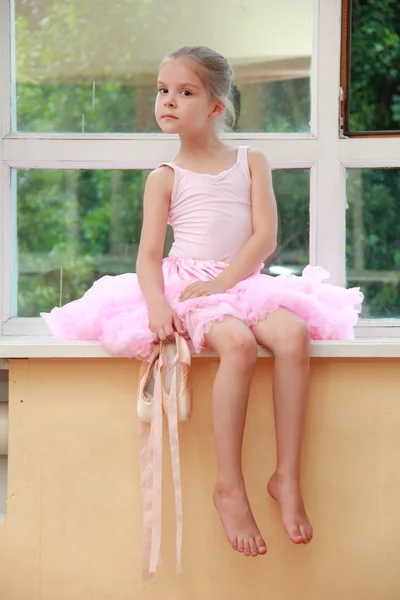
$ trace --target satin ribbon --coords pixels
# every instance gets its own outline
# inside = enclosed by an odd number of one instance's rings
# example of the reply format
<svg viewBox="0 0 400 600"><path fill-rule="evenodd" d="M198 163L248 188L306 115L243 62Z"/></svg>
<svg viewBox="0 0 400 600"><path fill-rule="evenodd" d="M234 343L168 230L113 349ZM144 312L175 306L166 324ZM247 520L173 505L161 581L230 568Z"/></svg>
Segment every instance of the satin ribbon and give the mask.
<svg viewBox="0 0 400 600"><path fill-rule="evenodd" d="M163 425L162 421L163 407L163 371L167 365L161 350L159 356L154 366L154 376L155 380L151 424L139 422L139 433L140 471L143 513L143 579L152 580L158 566L161 562L162 502L162 443ZM179 448L177 394L177 363L179 359L178 348L177 353L172 365L171 387L169 391L167 417L175 501L176 537L176 568L178 573L182 572L181 556L182 548L183 522L182 497Z"/></svg>

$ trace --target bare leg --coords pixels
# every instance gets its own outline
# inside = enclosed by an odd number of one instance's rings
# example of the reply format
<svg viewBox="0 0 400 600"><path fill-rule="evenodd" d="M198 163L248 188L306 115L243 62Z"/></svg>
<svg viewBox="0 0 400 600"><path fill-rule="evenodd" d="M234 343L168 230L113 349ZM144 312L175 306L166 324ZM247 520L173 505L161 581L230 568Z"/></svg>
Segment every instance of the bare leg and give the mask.
<svg viewBox="0 0 400 600"><path fill-rule="evenodd" d="M291 540L296 543L307 543L311 541L313 533L304 505L300 485L300 462L304 423L308 394L309 372L309 336L306 324L294 314L284 309L279 309L252 328L255 337L259 343L273 352L275 360L274 373L274 406L277 452L277 467L268 484L268 492L280 505L284 527Z"/></svg>
<svg viewBox="0 0 400 600"><path fill-rule="evenodd" d="M213 387L213 420L218 466L218 478L214 493L214 502L229 540L233 548L249 556L256 556L267 552L266 546L255 521L249 505L242 470L241 458L244 429L247 409L249 389L257 358L257 344L253 334L243 323L232 317L227 317L223 322L213 325L206 337L206 345L214 350L220 355L220 363Z"/></svg>

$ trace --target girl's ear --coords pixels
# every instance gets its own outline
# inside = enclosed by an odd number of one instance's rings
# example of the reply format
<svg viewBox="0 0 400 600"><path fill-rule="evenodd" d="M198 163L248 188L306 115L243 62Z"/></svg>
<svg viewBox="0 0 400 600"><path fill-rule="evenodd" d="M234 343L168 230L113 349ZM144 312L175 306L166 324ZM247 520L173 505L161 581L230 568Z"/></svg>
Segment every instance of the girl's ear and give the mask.
<svg viewBox="0 0 400 600"><path fill-rule="evenodd" d="M224 103L221 101L217 101L214 105L210 114L210 119L214 120L218 119L223 114L225 107Z"/></svg>

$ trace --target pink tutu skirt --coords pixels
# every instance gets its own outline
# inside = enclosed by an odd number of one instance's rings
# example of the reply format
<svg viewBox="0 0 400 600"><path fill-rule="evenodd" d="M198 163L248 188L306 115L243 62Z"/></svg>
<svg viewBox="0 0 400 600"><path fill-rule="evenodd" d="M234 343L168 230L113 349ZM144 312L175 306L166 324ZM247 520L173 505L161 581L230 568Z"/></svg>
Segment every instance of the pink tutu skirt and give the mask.
<svg viewBox="0 0 400 600"><path fill-rule="evenodd" d="M307 266L301 276L283 276L273 277L257 272L224 293L191 299L183 302L178 301L181 291L196 280L212 280L227 267L225 263L173 257L163 259L164 294L169 304L181 319L189 335L192 351L200 353L204 345L205 335L213 323L223 320L228 315L237 318L250 327L278 308L288 309L308 323L311 338L322 340L352 340L363 296L358 288L347 289L322 282L329 276L323 268ZM123 275L102 277L79 299L41 315L56 338L67 340L99 340L111 355L144 358L151 353L154 336L149 327L148 311L135 273L128 273Z"/></svg>

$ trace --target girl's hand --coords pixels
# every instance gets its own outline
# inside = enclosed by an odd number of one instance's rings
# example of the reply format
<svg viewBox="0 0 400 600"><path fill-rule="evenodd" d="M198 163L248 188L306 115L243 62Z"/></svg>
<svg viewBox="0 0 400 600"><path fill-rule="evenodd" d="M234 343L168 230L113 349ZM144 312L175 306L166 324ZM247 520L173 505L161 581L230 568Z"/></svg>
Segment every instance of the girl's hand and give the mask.
<svg viewBox="0 0 400 600"><path fill-rule="evenodd" d="M185 288L181 294L179 301L183 301L194 298L202 296L207 296L215 294L224 293L227 289L216 279L209 281L199 281L192 284Z"/></svg>
<svg viewBox="0 0 400 600"><path fill-rule="evenodd" d="M150 329L155 335L155 343L162 342L174 341L174 332L176 331L181 335L186 335L183 325L179 318L166 301L149 310L149 323Z"/></svg>

